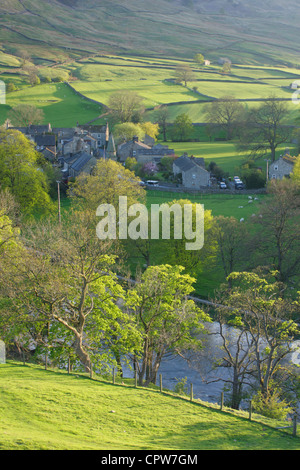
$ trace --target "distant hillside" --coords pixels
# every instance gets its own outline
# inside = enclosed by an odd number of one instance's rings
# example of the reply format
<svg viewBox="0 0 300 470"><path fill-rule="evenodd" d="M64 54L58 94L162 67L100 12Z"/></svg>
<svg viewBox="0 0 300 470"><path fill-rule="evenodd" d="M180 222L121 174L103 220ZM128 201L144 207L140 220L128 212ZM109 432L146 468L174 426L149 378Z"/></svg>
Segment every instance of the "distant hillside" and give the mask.
<svg viewBox="0 0 300 470"><path fill-rule="evenodd" d="M0 41L4 50L19 55L25 50L32 55L50 59L57 57L57 49L69 55L82 55L93 53L114 53L180 57L191 58L197 52L202 52L208 59L215 60L225 56L238 63L275 65L273 64L296 65L300 62L297 41L299 29L300 12L296 0L287 0L283 3L278 0L267 0L263 2L256 0L155 0L128 0L124 1L108 0L1 0L0 11Z"/></svg>

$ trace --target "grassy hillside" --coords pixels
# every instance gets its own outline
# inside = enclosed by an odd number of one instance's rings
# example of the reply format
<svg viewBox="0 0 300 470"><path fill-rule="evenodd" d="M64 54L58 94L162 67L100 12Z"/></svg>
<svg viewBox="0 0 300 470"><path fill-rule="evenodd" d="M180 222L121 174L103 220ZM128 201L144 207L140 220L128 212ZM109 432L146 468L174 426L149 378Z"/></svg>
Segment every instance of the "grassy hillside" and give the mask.
<svg viewBox="0 0 300 470"><path fill-rule="evenodd" d="M198 450L249 450L272 449L300 450L300 441L298 437L292 437L290 430L280 431L275 428L278 424L272 421L256 422L258 416L251 422L244 416L222 412L216 407L210 407L151 389L136 389L131 385L111 384L78 375L68 375L63 372L46 371L35 366L22 366L15 363L0 365L0 411L1 427L0 450L131 450Z"/></svg>
<svg viewBox="0 0 300 470"><path fill-rule="evenodd" d="M127 0L123 2L112 0L79 0L75 1L63 0L6 0L1 2L0 11L0 42L6 47L19 52L24 49L38 57L57 58L57 48L62 54L81 55L93 52L110 52L148 54L158 56L191 57L197 52L203 52L207 57L215 60L225 56L238 63L290 64L299 62L297 45L295 39L298 33L299 17L299 9L295 0L288 0L283 4L278 0L262 2L255 0L189 0L154 0L150 3L144 0Z"/></svg>

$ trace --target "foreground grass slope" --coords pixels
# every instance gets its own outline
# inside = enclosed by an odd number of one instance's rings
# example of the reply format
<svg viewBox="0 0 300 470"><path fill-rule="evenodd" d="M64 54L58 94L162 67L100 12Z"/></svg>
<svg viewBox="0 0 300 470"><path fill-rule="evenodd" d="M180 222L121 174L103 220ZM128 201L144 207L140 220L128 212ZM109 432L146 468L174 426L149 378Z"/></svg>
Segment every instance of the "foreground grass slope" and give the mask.
<svg viewBox="0 0 300 470"><path fill-rule="evenodd" d="M25 366L15 363L9 363L0 366L0 412L1 426L0 449L40 450L57 449L140 450L209 450L224 449L230 450L281 449L300 450L300 440L269 425L250 422L245 418L226 413L170 395L147 389L136 388L124 385L115 385L86 378L82 376L50 371L33 366Z"/></svg>

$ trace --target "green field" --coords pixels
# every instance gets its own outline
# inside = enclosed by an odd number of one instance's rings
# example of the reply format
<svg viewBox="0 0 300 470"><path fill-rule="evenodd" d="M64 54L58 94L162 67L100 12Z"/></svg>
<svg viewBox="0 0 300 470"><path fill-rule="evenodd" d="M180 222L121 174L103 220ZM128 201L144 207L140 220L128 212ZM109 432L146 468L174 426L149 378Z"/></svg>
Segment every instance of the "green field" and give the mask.
<svg viewBox="0 0 300 470"><path fill-rule="evenodd" d="M204 205L205 210L211 210L213 216L217 216L222 215L226 217L230 217L232 216L238 219L244 218L246 220L255 213L259 213L260 205L263 201L266 195L258 195L256 200L252 199L253 203L249 203L250 199L247 195L231 194L195 194L163 191L147 190L147 205L156 204L162 204L165 202L181 199L186 199Z"/></svg>
<svg viewBox="0 0 300 470"><path fill-rule="evenodd" d="M21 63L20 58L0 51L0 77L7 84L13 81L20 91L7 94L7 106L0 106L0 121L4 121L8 109L16 104L30 103L42 108L45 113L45 122L50 122L55 126L70 126L77 122L84 124L101 115L101 103L107 105L111 95L120 90L134 91L142 97L146 109L145 120L156 121L155 107L159 105L170 105L168 120L171 124L179 113L187 113L194 123L206 122L206 100L230 96L243 100L246 107L257 107L265 99L272 95L286 100L289 108L288 124L297 124L299 117L299 107L292 103L293 92L290 88L291 83L300 76L299 71L293 68L233 65L231 73L226 75L220 73L220 66L215 64L208 67L198 67L190 60L165 59L149 57L133 57L110 55L91 55L83 59L62 60L56 64L41 58L32 60L41 79L60 77L65 80L71 80L72 86L83 95L99 102L99 106L84 100L62 83L52 83L29 87L26 83L26 72L20 67ZM193 77L186 87L172 82L176 76L175 69L178 64L185 64L193 69ZM103 123L103 119L94 123Z"/></svg>
<svg viewBox="0 0 300 470"><path fill-rule="evenodd" d="M6 105L0 105L0 122L4 122L7 116L7 112L13 107L20 104L30 104L42 109L45 115L44 123L51 123L52 127L75 127L77 123L84 124L102 114L102 109L99 105L89 102L75 94L65 83L50 83L48 84L43 84L33 87L26 86L18 91L7 94Z"/></svg>
<svg viewBox="0 0 300 470"><path fill-rule="evenodd" d="M251 423L247 418L248 414L240 412L232 413L219 410L217 406L193 402L168 393L161 393L157 390L140 388L136 389L125 380L125 385L115 384L97 380L92 380L79 374L69 375L62 371L44 370L36 366L8 362L4 365L0 365L0 413L1 425L0 450L129 450L133 451L144 450L292 450L300 450L300 437L292 437L291 430L281 431L275 428L281 424L254 414Z"/></svg>

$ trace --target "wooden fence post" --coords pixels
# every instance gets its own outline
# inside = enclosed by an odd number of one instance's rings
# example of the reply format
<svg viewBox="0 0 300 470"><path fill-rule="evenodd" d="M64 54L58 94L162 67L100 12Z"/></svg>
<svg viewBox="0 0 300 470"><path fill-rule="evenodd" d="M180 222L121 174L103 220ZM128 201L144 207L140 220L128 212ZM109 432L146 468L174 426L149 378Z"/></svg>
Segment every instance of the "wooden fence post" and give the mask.
<svg viewBox="0 0 300 470"><path fill-rule="evenodd" d="M137 369L135 372L135 388L137 388Z"/></svg>
<svg viewBox="0 0 300 470"><path fill-rule="evenodd" d="M293 418L293 436L296 437L297 435L297 415L295 414Z"/></svg>
<svg viewBox="0 0 300 470"><path fill-rule="evenodd" d="M249 408L249 419L251 422L252 418L252 401L250 401Z"/></svg>
<svg viewBox="0 0 300 470"><path fill-rule="evenodd" d="M222 412L224 405L224 392L222 392L221 395L221 407L220 408Z"/></svg>
<svg viewBox="0 0 300 470"><path fill-rule="evenodd" d="M93 368L92 363L91 361L90 368L90 377L92 380L93 376Z"/></svg>
<svg viewBox="0 0 300 470"><path fill-rule="evenodd" d="M190 401L193 401L193 385L191 382L190 387Z"/></svg>
<svg viewBox="0 0 300 470"><path fill-rule="evenodd" d="M162 392L162 374L160 374L160 392Z"/></svg>
<svg viewBox="0 0 300 470"><path fill-rule="evenodd" d="M115 384L115 368L113 368L113 384Z"/></svg>

